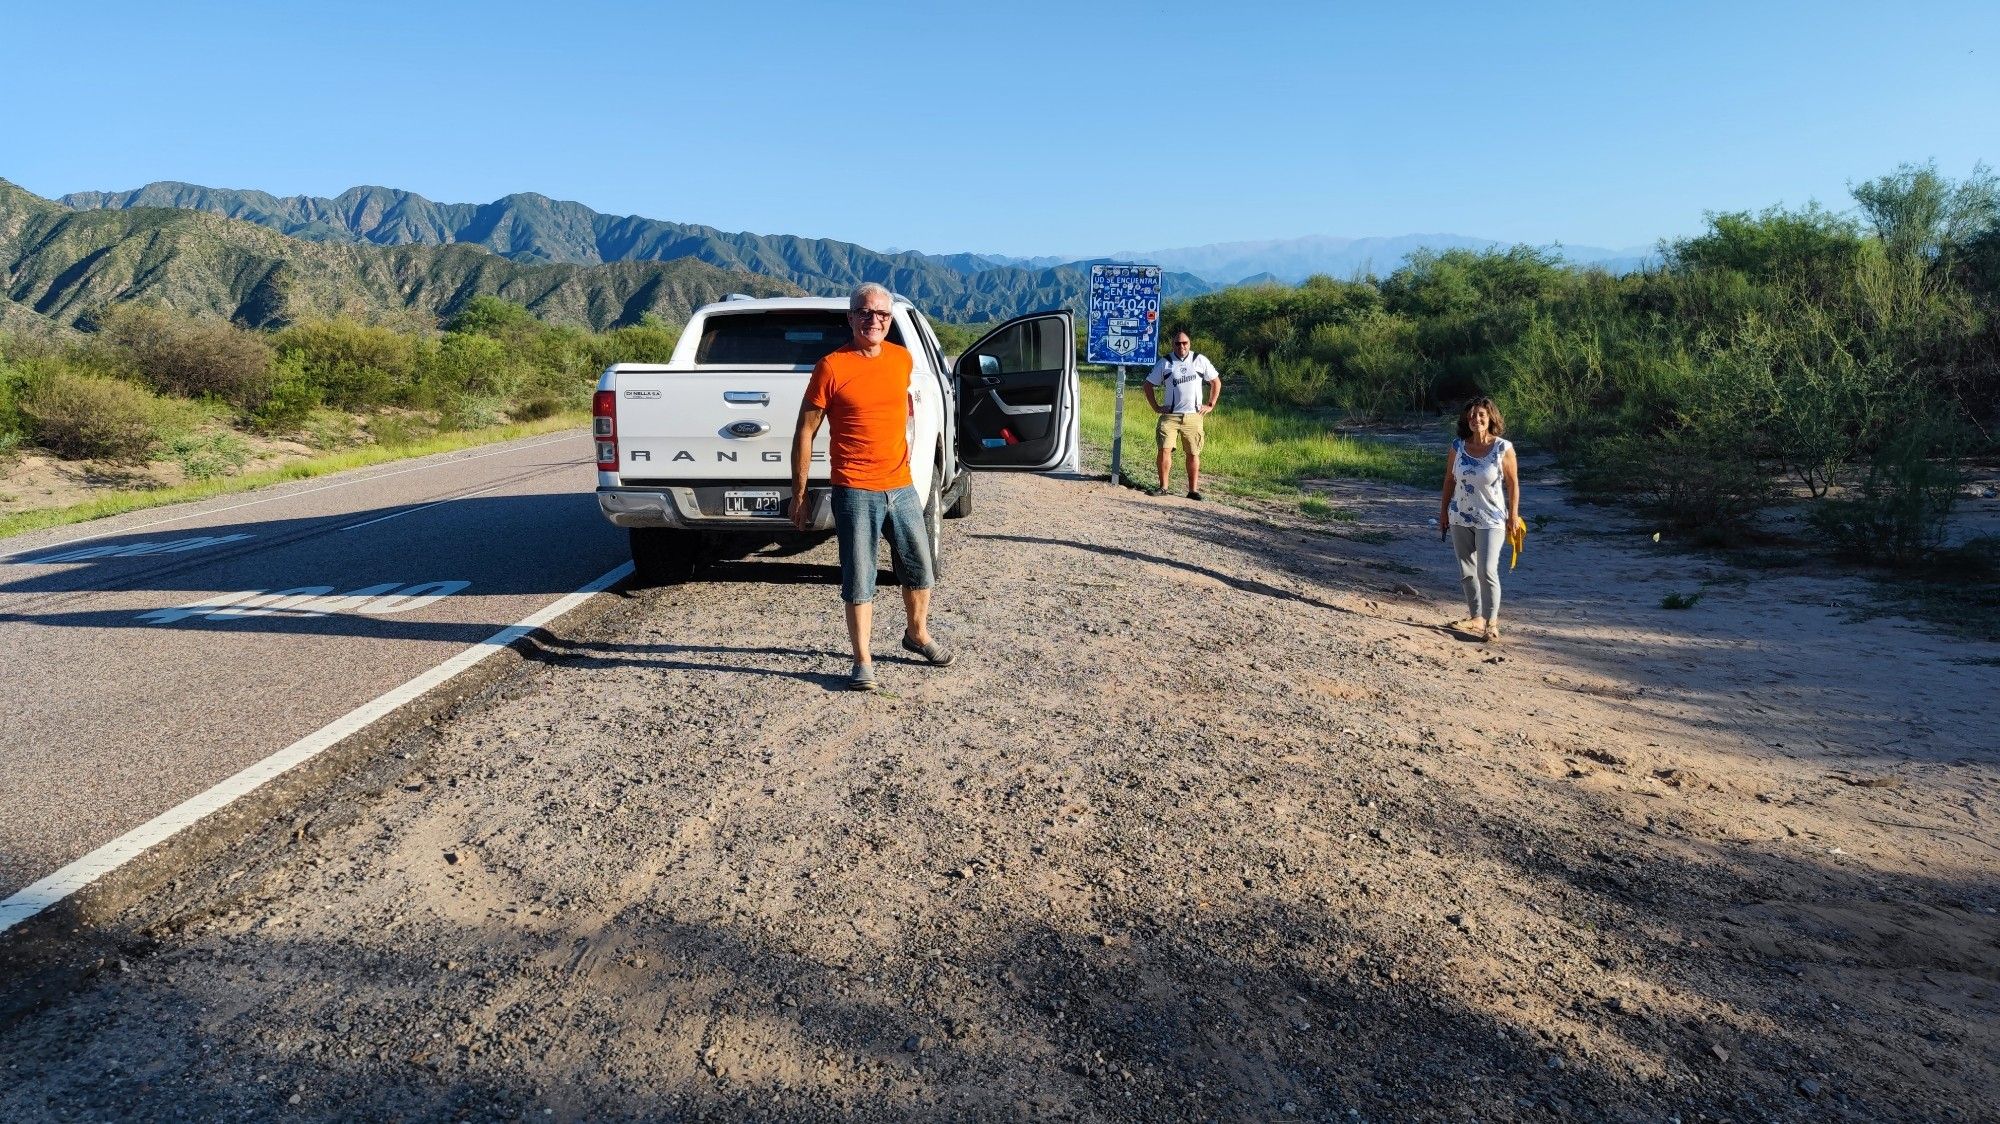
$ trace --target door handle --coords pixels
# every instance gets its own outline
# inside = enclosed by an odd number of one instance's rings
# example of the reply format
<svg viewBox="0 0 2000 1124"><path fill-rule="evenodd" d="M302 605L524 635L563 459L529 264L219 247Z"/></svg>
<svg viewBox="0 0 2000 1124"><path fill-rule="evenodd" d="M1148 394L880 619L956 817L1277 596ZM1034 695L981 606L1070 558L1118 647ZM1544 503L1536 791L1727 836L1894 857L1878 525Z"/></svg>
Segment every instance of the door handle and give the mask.
<svg viewBox="0 0 2000 1124"><path fill-rule="evenodd" d="M980 381L983 386L997 386L1001 384L1002 380L999 376L986 375L981 377Z"/></svg>

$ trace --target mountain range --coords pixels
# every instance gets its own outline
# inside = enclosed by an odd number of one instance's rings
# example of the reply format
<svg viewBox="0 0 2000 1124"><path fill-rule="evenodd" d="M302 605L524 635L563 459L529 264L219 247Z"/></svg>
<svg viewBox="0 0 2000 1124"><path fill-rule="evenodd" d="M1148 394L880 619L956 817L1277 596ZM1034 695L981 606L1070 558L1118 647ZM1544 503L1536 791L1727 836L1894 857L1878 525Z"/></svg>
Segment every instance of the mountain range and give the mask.
<svg viewBox="0 0 2000 1124"><path fill-rule="evenodd" d="M44 319L60 327L90 327L107 305L140 300L260 328L306 317L339 314L371 317L406 311L434 321L450 314L476 295L493 295L522 304L548 322L600 329L637 320L648 313L681 320L695 307L736 291L757 295L798 295L802 289L784 280L686 259L667 262L618 262L595 266L517 263L473 245L361 245L306 241L257 224L196 211L143 207L124 210L75 210L0 180L0 295L5 321L17 327Z"/></svg>
<svg viewBox="0 0 2000 1124"><path fill-rule="evenodd" d="M440 203L391 187L355 187L334 197L286 196L165 181L122 192L80 192L52 202L0 179L0 331L21 334L89 327L108 304L136 299L261 327L327 314L448 316L476 295L496 295L522 304L546 321L600 330L653 314L676 320L725 293L837 295L863 280L887 284L941 319L963 323L988 321L1062 305L1081 311L1091 261L874 250L839 240L726 232L712 227L597 212L583 205L525 192L482 204ZM1500 243L1459 235L1408 235L1389 238L1314 237L1122 253L1095 260L1145 261L1163 265L1166 297L1183 298L1234 284L1295 283L1312 274L1388 273L1420 247L1485 249ZM1637 267L1645 252L1570 248L1560 251L1569 261L1620 270Z"/></svg>
<svg viewBox="0 0 2000 1124"><path fill-rule="evenodd" d="M972 255L885 253L837 240L725 232L712 227L600 213L581 204L530 193L513 194L486 204L439 203L403 190L358 186L333 197L288 196L164 181L123 193L83 192L64 196L60 203L75 210L172 209L203 212L258 224L298 239L333 244L396 246L419 244L475 246L515 262L591 265L638 261L691 261L786 281L811 294L842 295L862 281L881 282L942 319L955 322L987 321L1075 303L1087 288L1087 261L1026 268ZM1217 287L1192 275L1171 273L1162 280L1168 299L1194 295Z"/></svg>

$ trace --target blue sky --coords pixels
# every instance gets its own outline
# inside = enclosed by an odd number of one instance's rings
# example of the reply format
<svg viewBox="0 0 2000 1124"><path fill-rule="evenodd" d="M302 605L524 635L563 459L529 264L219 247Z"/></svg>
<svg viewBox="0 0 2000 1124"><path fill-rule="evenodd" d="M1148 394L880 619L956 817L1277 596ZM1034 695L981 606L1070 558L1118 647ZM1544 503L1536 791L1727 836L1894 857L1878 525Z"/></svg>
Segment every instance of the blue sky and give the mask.
<svg viewBox="0 0 2000 1124"><path fill-rule="evenodd" d="M788 3L343 3L282 14L278 5L104 2L81 6L8 4L0 14L0 175L42 195L129 188L160 179L328 196L355 184L383 184L458 203L531 190L617 213L929 250L1072 255L1316 234L1357 236L1447 232L1531 242L1626 247L1700 229L1703 212L1818 201L1844 209L1847 185L1925 159L1956 178L2000 153L2000 3L1459 4L1295 3Z"/></svg>

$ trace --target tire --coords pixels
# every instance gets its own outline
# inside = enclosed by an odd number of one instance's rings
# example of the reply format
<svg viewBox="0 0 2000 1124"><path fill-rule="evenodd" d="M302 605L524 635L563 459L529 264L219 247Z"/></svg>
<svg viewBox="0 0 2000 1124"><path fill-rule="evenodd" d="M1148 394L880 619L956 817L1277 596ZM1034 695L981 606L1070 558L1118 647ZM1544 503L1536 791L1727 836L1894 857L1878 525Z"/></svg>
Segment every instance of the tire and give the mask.
<svg viewBox="0 0 2000 1124"><path fill-rule="evenodd" d="M695 533L668 528L631 528L628 532L636 583L642 586L656 586L683 583L692 577L698 561L699 538Z"/></svg>
<svg viewBox="0 0 2000 1124"><path fill-rule="evenodd" d="M973 476L970 470L961 469L957 498L944 511L944 519L961 519L970 515L973 509L972 494Z"/></svg>

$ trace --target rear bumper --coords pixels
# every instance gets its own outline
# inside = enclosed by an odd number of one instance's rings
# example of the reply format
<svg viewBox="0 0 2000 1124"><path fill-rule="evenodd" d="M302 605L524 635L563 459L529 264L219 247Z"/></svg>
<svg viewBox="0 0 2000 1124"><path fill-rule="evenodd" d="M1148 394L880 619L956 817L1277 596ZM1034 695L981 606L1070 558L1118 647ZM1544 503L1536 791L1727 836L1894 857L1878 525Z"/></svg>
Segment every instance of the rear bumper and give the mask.
<svg viewBox="0 0 2000 1124"><path fill-rule="evenodd" d="M692 530L791 530L790 513L791 485L760 481L691 486L670 485L598 488L596 494L601 513L615 526L630 528L670 528ZM778 491L785 497L779 515L726 513L725 492L743 490ZM807 495L811 513L808 531L833 530L830 487L808 486Z"/></svg>

